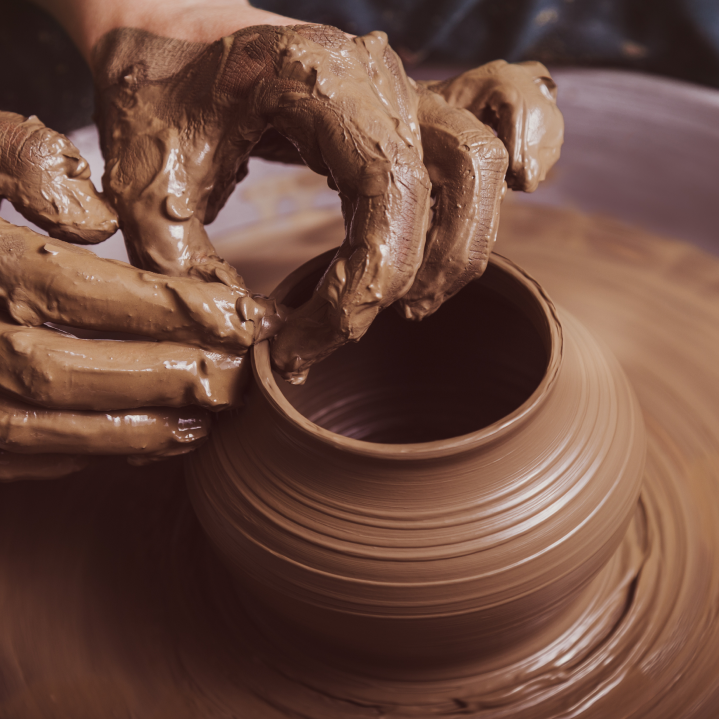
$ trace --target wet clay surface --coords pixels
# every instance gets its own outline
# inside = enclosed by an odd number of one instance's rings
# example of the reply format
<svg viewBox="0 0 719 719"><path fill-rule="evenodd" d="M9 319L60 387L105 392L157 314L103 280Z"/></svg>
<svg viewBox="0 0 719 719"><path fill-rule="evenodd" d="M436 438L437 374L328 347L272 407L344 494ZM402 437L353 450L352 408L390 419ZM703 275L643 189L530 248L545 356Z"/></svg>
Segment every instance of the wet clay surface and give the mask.
<svg viewBox="0 0 719 719"><path fill-rule="evenodd" d="M2 479L61 476L88 463L87 454L129 454L135 461L191 451L206 438L211 423L207 411L239 404L247 376L245 355L254 340L275 332L279 318L272 303L251 297L244 289L182 277L167 277L101 258L76 244L98 244L118 230L117 216L104 197L95 191L87 163L68 139L43 125L38 119L0 111L0 200L7 199L27 218L49 232L50 238L0 219L0 351L4 360L0 369L0 473Z"/></svg>
<svg viewBox="0 0 719 719"><path fill-rule="evenodd" d="M36 116L26 118L18 114L0 111L0 198L6 198L26 218L59 239L82 244L93 244L105 240L118 229L117 216L110 206L101 199L90 180L90 167L68 139L46 127Z"/></svg>
<svg viewBox="0 0 719 719"><path fill-rule="evenodd" d="M279 382L278 387L300 413L316 424L338 434L365 441L395 444L425 442L464 435L490 425L515 411L536 389L547 368L547 350L540 333L518 307L489 286L487 282L497 270L491 264L485 274L485 282L468 287L421 323L408 322L396 312L385 312L379 316L361 342L344 346L314 368L306 383L300 387ZM440 336L446 338L442 346L432 347L427 339ZM466 333L466 317L471 314L473 321L471 335ZM463 377L460 389L456 380ZM467 307L483 308L474 312Z"/></svg>
<svg viewBox="0 0 719 719"><path fill-rule="evenodd" d="M207 237L204 225L213 221L237 183L245 177L249 155L305 163L340 194L345 222L344 242L312 296L286 320L273 346L274 363L285 378L301 384L311 365L350 340L360 339L380 311L396 302L408 318L425 318L484 270L496 238L499 207L507 185L532 192L559 156L564 122L555 102L555 86L546 68L538 63L491 63L441 84L417 84L408 77L383 32L352 38L336 28L318 25L276 26L262 25L246 28L211 44L186 42L128 28L110 31L93 50L99 125L106 168L102 186L119 214L132 264L171 275L192 275L243 288L243 280L220 258Z"/></svg>
<svg viewBox="0 0 719 719"><path fill-rule="evenodd" d="M408 78L382 32L354 38L334 28L314 25L262 26L248 28L212 43L193 43L126 28L111 31L98 42L93 54L101 144L106 161L103 196L92 187L89 166L69 140L34 119L0 111L0 195L55 238L49 241L29 230L0 221L0 341L7 360L0 373L0 391L9 398L0 407L0 448L15 453L122 453L160 456L191 450L206 437L210 420L205 410L237 405L241 396L243 356L251 343L280 333L272 347L276 365L286 378L301 383L310 365L349 340L360 338L380 311L394 302L415 320L429 314L485 269L496 236L499 205L508 181L513 188L533 190L559 156L563 126L548 70L538 63L491 63L441 84L418 85ZM246 170L251 153L306 164L340 193L345 220L345 241L312 295L289 317L265 297L250 294L234 268L217 255L205 232ZM106 240L121 225L133 267L101 259L66 242L85 244ZM93 332L124 333L147 338L148 342L81 341L45 323ZM22 458L3 455L3 477L29 475ZM431 193L435 197L434 220L428 234ZM48 458L40 475L51 475L53 458ZM61 475L67 463L54 464Z"/></svg>
<svg viewBox="0 0 719 719"><path fill-rule="evenodd" d="M626 581L601 571L619 546L635 510L644 468L644 426L638 406L620 368L570 315L559 314L530 277L496 252L481 280L463 290L436 314L437 323L456 332L445 336L439 353L432 343L438 324L374 325L356 348L348 347L339 372L319 366L313 388L287 389L273 381L266 344L253 348L254 381L241 413L219 417L208 445L188 461L186 471L191 501L206 533L234 571L244 606L274 645L283 670L317 690L365 701L422 702L439 704L453 696L452 683L464 677L463 694L487 692L485 675L502 666L507 682L518 686L547 673L553 656L575 653L577 641L595 645L579 627L604 637L626 592ZM298 299L331 259L330 251L297 270L277 290L278 300ZM356 675L372 678L365 691L347 687ZM323 427L343 431L344 437L312 424L298 410L320 417ZM409 367L402 366L403 352L416 347ZM615 599L607 601L597 585L608 586ZM303 660L293 659L302 646Z"/></svg>
<svg viewBox="0 0 719 719"><path fill-rule="evenodd" d="M719 541L719 371L714 360L719 342L718 261L694 249L606 220L557 210L509 206L500 231L501 250L535 276L558 304L567 308L614 351L637 392L647 423L648 449L645 479L637 512L619 552L607 567L612 580L595 589L617 613L600 641L591 634L540 667L530 681L522 682L506 667L443 683L386 683L334 674L336 696L323 695L278 669L263 638L241 611L224 569L217 563L190 509L179 464L133 470L108 463L65 481L0 485L0 618L1 716L17 717L125 715L143 717L374 717L381 716L576 717L713 718L718 699L719 624L716 615L719 579L713 571ZM610 593L620 577L627 592L619 603ZM309 657L300 645L298 657Z"/></svg>

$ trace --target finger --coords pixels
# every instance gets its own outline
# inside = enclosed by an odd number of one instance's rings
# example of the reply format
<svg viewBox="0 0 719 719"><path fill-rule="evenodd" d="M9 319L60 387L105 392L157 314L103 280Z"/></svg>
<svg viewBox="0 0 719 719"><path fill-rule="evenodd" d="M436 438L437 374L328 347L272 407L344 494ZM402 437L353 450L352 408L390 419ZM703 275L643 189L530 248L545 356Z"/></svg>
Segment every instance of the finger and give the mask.
<svg viewBox="0 0 719 719"><path fill-rule="evenodd" d="M332 63L317 66L315 86L322 84L322 100L314 92L305 97L280 100L272 124L295 143L309 167L328 175L341 196L347 237L309 302L292 313L272 344L273 361L283 377L301 383L309 366L349 340L359 340L379 312L407 291L420 264L429 211L429 179L423 164L411 94L402 89L403 70L380 32L352 40L341 34L326 41L334 53L331 58L341 69L332 70ZM298 60L291 53L318 52L312 28L307 29L308 39L297 39L285 60L292 69ZM373 68L373 77L368 76L367 67Z"/></svg>
<svg viewBox="0 0 719 719"><path fill-rule="evenodd" d="M94 330L123 332L242 354L261 330L265 310L253 314L255 302L244 293L218 283L210 283L188 278L168 277L138 270L124 263L100 258L90 251L43 237L29 230L0 222L0 302L7 313L20 325L37 326L47 322ZM246 319L238 315L238 302L244 309Z"/></svg>
<svg viewBox="0 0 719 719"><path fill-rule="evenodd" d="M19 454L57 454L106 455L117 454L171 456L192 451L206 439L209 430L210 418L206 412L198 408L171 409L147 408L130 411L97 412L68 410L53 410L33 406L8 398L1 398L0 403L0 449Z"/></svg>
<svg viewBox="0 0 719 719"><path fill-rule="evenodd" d="M26 118L12 113L0 112L0 197L6 197L24 217L48 232L51 236L75 243L92 244L103 241L118 230L117 216L112 208L96 191L90 179L90 168L77 149L66 137L48 128L35 117Z"/></svg>
<svg viewBox="0 0 719 719"><path fill-rule="evenodd" d="M17 454L0 450L0 482L6 482L33 479L54 479L68 475L83 469L89 463L89 458L76 455L50 454Z"/></svg>
<svg viewBox="0 0 719 719"><path fill-rule="evenodd" d="M94 74L97 88L96 114L106 166L102 185L120 216L131 262L141 268L174 276L190 275L219 281L237 289L244 286L236 272L217 255L203 226L212 222L238 182L246 173L246 158L264 128L264 122L257 129L246 127L252 138L246 139L231 131L233 111L225 93L218 97L217 74L227 67L227 42L220 41L209 44L190 43L124 28L102 38L94 52Z"/></svg>
<svg viewBox="0 0 719 719"><path fill-rule="evenodd" d="M407 318L420 319L432 313L447 299L451 297L470 281L483 274L496 239L500 205L505 189L504 179L507 167L507 153L501 141L468 111L452 108L438 95L426 90L420 93L419 116L422 130L425 164L428 169L435 199L433 222L427 237L423 261L412 286L398 304Z"/></svg>
<svg viewBox="0 0 719 719"><path fill-rule="evenodd" d="M557 88L546 67L538 62L530 61L505 65L502 69L502 85L498 94L505 97L503 102L495 102L498 121L495 129L509 151L510 161L507 176L509 188L533 193L559 158L563 141L564 127L563 117L556 104Z"/></svg>
<svg viewBox="0 0 719 719"><path fill-rule="evenodd" d="M104 179L105 188L122 221L122 227L130 261L137 267L171 276L193 276L209 281L221 282L234 289L246 291L243 280L231 266L218 256L205 230L205 225L213 221L233 190L238 178L246 173L235 147L218 147L216 139L207 137L203 132L191 135L195 143L190 145L185 137L176 132L159 132L155 133L140 133L137 137L113 136L113 144L105 153L108 163Z"/></svg>
<svg viewBox="0 0 719 719"><path fill-rule="evenodd" d="M215 410L238 405L248 377L249 367L246 358L172 343L94 340L84 340L46 327L26 329L0 320L0 354L4 358L0 370L0 392L21 401L49 408L66 408L101 411L155 406L178 407L195 405Z"/></svg>
<svg viewBox="0 0 719 719"><path fill-rule="evenodd" d="M451 106L467 109L494 130L507 148L509 155L507 180L509 188L530 192L535 190L559 157L563 138L563 118L556 104L556 86L545 66L537 62L508 63L503 60L497 60L461 74L456 78L426 85L444 97Z"/></svg>

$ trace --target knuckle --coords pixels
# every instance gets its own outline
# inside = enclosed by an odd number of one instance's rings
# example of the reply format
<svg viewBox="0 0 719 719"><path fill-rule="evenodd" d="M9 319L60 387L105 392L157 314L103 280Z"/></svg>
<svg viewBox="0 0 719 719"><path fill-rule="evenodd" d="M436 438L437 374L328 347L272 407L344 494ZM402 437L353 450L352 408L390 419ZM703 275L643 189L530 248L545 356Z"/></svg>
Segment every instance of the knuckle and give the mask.
<svg viewBox="0 0 719 719"><path fill-rule="evenodd" d="M496 136L489 136L481 131L472 132L472 136L467 145L467 152L472 154L483 162L488 163L507 164L509 159L509 154L503 142Z"/></svg>
<svg viewBox="0 0 719 719"><path fill-rule="evenodd" d="M33 340L30 332L22 330L5 333L0 341L0 347L7 357L14 357L20 360L13 374L13 383L18 394L24 398L39 403L46 401L58 383L54 370L54 362L47 363L47 357L40 358L38 354L46 354Z"/></svg>
<svg viewBox="0 0 719 719"><path fill-rule="evenodd" d="M0 448L12 451L13 449L20 450L26 446L27 430L27 418L26 413L19 413L11 408L4 407L0 404Z"/></svg>
<svg viewBox="0 0 719 719"><path fill-rule="evenodd" d="M398 154L393 163L392 168L392 178L395 182L412 189L419 199L422 194L430 191L431 185L429 173L418 153L411 151L405 151Z"/></svg>
<svg viewBox="0 0 719 719"><path fill-rule="evenodd" d="M2 335L2 346L15 355L24 358L31 359L35 349L34 345L28 331L24 330L13 330Z"/></svg>
<svg viewBox="0 0 719 719"><path fill-rule="evenodd" d="M509 154L503 142L497 137L491 137L487 143L486 156L489 157L508 162Z"/></svg>

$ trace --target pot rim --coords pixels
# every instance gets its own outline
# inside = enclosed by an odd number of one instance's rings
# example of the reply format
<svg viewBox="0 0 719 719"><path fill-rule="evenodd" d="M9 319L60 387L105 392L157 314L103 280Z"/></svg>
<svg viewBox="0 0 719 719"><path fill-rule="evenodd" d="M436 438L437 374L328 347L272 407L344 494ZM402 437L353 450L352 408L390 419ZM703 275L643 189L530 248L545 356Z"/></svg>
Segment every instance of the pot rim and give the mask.
<svg viewBox="0 0 719 719"><path fill-rule="evenodd" d="M253 374L258 387L273 409L304 434L336 449L364 456L385 459L411 460L437 458L480 448L494 442L517 428L543 404L556 380L562 363L563 347L563 331L554 305L539 284L520 267L503 256L493 253L488 261L521 285L532 296L547 323L549 342L549 356L546 370L539 384L527 400L509 415L479 430L455 437L419 443L398 444L378 443L346 437L319 426L305 417L292 405L279 388L271 367L269 339L257 344L251 350ZM298 282L315 271L326 268L336 253L334 248L310 260L291 273L276 287L270 296L281 302Z"/></svg>

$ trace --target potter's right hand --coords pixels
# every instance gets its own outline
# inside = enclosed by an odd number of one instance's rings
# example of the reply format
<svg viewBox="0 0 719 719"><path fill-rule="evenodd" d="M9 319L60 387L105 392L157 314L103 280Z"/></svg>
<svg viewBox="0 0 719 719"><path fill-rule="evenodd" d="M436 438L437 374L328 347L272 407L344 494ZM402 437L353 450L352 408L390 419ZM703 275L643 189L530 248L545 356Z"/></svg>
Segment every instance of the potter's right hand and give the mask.
<svg viewBox="0 0 719 719"><path fill-rule="evenodd" d="M360 338L379 311L407 292L421 263L429 215L430 179L422 159L416 91L382 32L355 39L334 28L314 25L278 26L262 25L247 28L209 44L183 42L128 28L110 31L95 46L94 63L98 102L97 118L106 162L104 189L119 215L134 265L169 274L195 276L241 288L241 279L216 256L203 227L215 217L238 181L244 177L248 158L265 133L278 133L310 169L327 176L340 195L348 229L345 242L310 301L293 313L274 344L274 364L289 378L301 379L307 367L347 341ZM500 176L505 150L486 128L484 141L497 145ZM426 92L431 104L440 102L439 96Z"/></svg>
<svg viewBox="0 0 719 719"><path fill-rule="evenodd" d="M45 127L38 119L0 112L0 196L10 200L23 215L47 229L50 238L0 219L0 480L60 476L81 467L91 454L126 454L136 462L190 451L206 437L211 419L207 411L237 404L244 379L244 354L260 330L251 322L242 322L236 309L247 297L233 288L186 278L172 278L139 270L121 262L102 259L77 245L103 241L118 228L115 213L94 190L87 165L69 140ZM102 332L119 332L148 337L147 341L81 339L46 323Z"/></svg>
<svg viewBox="0 0 719 719"><path fill-rule="evenodd" d="M405 295L414 284L418 289L402 309L409 318L420 319L484 269L496 234L496 215L503 192L508 152L492 131L469 112L451 107L439 94L420 87L407 77L400 61L381 32L353 38L334 28L316 25L257 25L209 44L184 42L125 27L108 33L94 47L94 67L99 99L97 115L106 162L104 188L117 210L135 265L171 274L199 276L233 286L241 281L216 255L204 231L246 171L247 159L267 134L279 135L301 160L339 191L346 223L346 239L311 299L293 313L272 344L274 365L286 378L301 383L310 365L346 342L359 339L379 312ZM427 244L432 183L440 197Z"/></svg>
<svg viewBox="0 0 719 719"><path fill-rule="evenodd" d="M538 127L545 112L557 114L545 69L513 66L466 73L443 85L420 86L409 79L382 32L354 38L333 27L305 24L251 7L247 0L122 0L36 0L56 14L92 65L96 83L96 112L106 164L104 188L118 213L133 264L166 274L195 276L242 289L242 280L216 253L205 231L245 172L251 153L271 159L305 162L340 193L346 225L345 241L310 300L291 314L272 344L273 365L290 381L301 382L310 366L346 342L360 338L380 311L393 303L410 319L422 319L484 271L496 237L499 206L508 180L516 187L530 190L559 154ZM261 301L249 308L253 317L268 312ZM436 199L430 226L430 195Z"/></svg>

